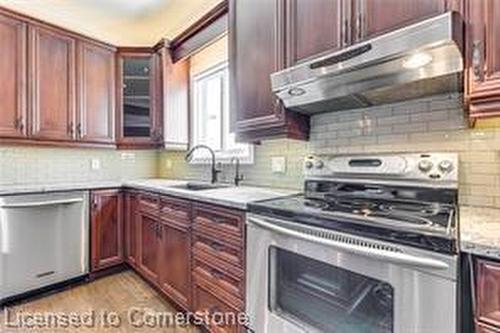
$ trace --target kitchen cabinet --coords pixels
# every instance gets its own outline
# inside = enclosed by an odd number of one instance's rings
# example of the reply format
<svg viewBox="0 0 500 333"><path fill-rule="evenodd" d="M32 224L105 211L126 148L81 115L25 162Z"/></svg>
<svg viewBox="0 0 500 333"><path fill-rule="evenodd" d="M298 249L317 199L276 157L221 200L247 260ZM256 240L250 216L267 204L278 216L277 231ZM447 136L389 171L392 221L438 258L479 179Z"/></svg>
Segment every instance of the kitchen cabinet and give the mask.
<svg viewBox="0 0 500 333"><path fill-rule="evenodd" d="M115 139L115 53L113 48L108 47L89 42L78 42L78 52L77 56L78 62L78 116L76 128L76 138L81 141L99 143L106 143L113 144Z"/></svg>
<svg viewBox="0 0 500 333"><path fill-rule="evenodd" d="M122 195L120 190L100 190L91 192L91 271L94 272L123 263L123 236L122 201Z"/></svg>
<svg viewBox="0 0 500 333"><path fill-rule="evenodd" d="M281 69L285 68L286 62L285 56L286 50L285 44L286 4L284 0L229 0L229 49L231 84L230 100L232 112L231 123L239 141L257 141L263 139L275 137L285 137L299 139L304 139L308 138L309 124L308 117L295 113L285 111L281 103L273 94L271 90L270 74Z"/></svg>
<svg viewBox="0 0 500 333"><path fill-rule="evenodd" d="M162 144L163 140L161 125L161 64L160 55L149 49L139 48L133 49L122 49L118 51L117 88L117 112L118 126L117 130L118 136L118 146L124 148L153 148Z"/></svg>
<svg viewBox="0 0 500 333"><path fill-rule="evenodd" d="M500 331L500 263L481 259L476 261L476 307L475 312L477 325L484 325L483 331L488 332L488 326L492 328L491 332Z"/></svg>
<svg viewBox="0 0 500 333"><path fill-rule="evenodd" d="M484 325L478 324L477 326L476 324L476 329L475 333L499 333L500 331L500 329L495 329L486 325Z"/></svg>
<svg viewBox="0 0 500 333"><path fill-rule="evenodd" d="M140 236L139 245L139 270L142 272L146 279L155 284L158 284L159 270L159 249L161 233L160 228L161 226L155 217L147 213L139 212L139 219Z"/></svg>
<svg viewBox="0 0 500 333"><path fill-rule="evenodd" d="M289 0L287 3L287 66L292 66L315 55L329 51L331 52L346 46L350 40L349 28L351 24L349 15L351 0L311 0L307 1L297 0Z"/></svg>
<svg viewBox="0 0 500 333"><path fill-rule="evenodd" d="M27 72L27 59L26 55L27 35L27 25L23 22L13 17L0 13L0 49L2 52L0 60L0 137L18 138L26 136L27 104L26 78Z"/></svg>
<svg viewBox="0 0 500 333"><path fill-rule="evenodd" d="M138 251L139 238L138 237L139 233L138 214L138 193L131 191L126 191L124 195L124 221L125 245L124 249L125 259L128 264L136 268L137 268L139 256Z"/></svg>
<svg viewBox="0 0 500 333"><path fill-rule="evenodd" d="M496 18L500 15L500 2L493 0L476 0L466 2L466 19L467 23L466 34L466 98L469 105L470 118L475 119L485 117L500 116L500 60L498 56L500 52L500 24Z"/></svg>
<svg viewBox="0 0 500 333"><path fill-rule="evenodd" d="M76 70L76 43L75 39L57 30L39 25L30 25L29 30L30 87L31 113L31 135L38 140L61 141L70 141L76 139L76 97L75 92L76 86L75 82Z"/></svg>
<svg viewBox="0 0 500 333"><path fill-rule="evenodd" d="M430 17L446 12L449 4L452 0L379 0L375 1L369 0L355 0L355 9L352 27L354 32L352 40L357 41L373 37L373 36L403 27Z"/></svg>

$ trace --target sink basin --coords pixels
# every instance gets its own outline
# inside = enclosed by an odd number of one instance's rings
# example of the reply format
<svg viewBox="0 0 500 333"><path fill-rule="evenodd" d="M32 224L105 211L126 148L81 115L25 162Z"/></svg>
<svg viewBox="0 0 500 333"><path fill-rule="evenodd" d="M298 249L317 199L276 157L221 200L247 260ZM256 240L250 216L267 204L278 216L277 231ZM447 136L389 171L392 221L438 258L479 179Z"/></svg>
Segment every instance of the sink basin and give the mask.
<svg viewBox="0 0 500 333"><path fill-rule="evenodd" d="M185 190L194 191L199 191L216 189L223 188L227 188L231 186L229 185L219 184L215 184L204 182L189 182L184 184L171 186L172 188L176 188Z"/></svg>

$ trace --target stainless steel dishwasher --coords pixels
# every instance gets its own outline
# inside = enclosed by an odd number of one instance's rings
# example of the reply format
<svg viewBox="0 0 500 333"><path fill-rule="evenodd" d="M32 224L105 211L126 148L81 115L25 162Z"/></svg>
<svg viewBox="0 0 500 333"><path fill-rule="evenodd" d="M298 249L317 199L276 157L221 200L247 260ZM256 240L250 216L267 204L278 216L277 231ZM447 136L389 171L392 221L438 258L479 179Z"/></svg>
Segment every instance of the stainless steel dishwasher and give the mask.
<svg viewBox="0 0 500 333"><path fill-rule="evenodd" d="M0 303L15 296L44 287L82 276L88 273L89 239L88 192L83 191L40 194L20 195L0 197Z"/></svg>

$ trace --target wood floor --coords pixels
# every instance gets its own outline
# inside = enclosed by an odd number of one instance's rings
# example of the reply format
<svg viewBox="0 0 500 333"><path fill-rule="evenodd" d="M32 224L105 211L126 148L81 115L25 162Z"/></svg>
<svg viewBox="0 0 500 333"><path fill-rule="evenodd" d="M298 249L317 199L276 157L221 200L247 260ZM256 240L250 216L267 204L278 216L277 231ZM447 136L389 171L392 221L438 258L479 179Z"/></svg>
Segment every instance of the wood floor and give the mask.
<svg viewBox="0 0 500 333"><path fill-rule="evenodd" d="M201 333L196 327L167 323L177 311L170 305L153 289L132 271L129 271L106 277L93 282L26 303L4 309L0 315L0 333L48 332L52 333L95 332L125 333L132 332ZM73 313L76 318L68 328L66 324ZM33 323L33 314L40 316L35 323L35 328L30 328ZM16 320L20 317L24 320ZM116 317L120 319L119 324ZM54 317L59 313L59 317Z"/></svg>

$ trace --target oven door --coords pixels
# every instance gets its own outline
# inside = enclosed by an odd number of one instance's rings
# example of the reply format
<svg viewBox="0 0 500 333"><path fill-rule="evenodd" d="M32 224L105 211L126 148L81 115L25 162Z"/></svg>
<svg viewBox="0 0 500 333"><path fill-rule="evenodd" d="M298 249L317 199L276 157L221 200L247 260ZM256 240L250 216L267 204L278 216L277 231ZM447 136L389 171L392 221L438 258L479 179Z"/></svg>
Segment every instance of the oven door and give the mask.
<svg viewBox="0 0 500 333"><path fill-rule="evenodd" d="M457 257L382 242L255 215L249 213L247 225L247 308L250 320L250 328L256 333L303 333L316 332L341 333L456 333Z"/></svg>

